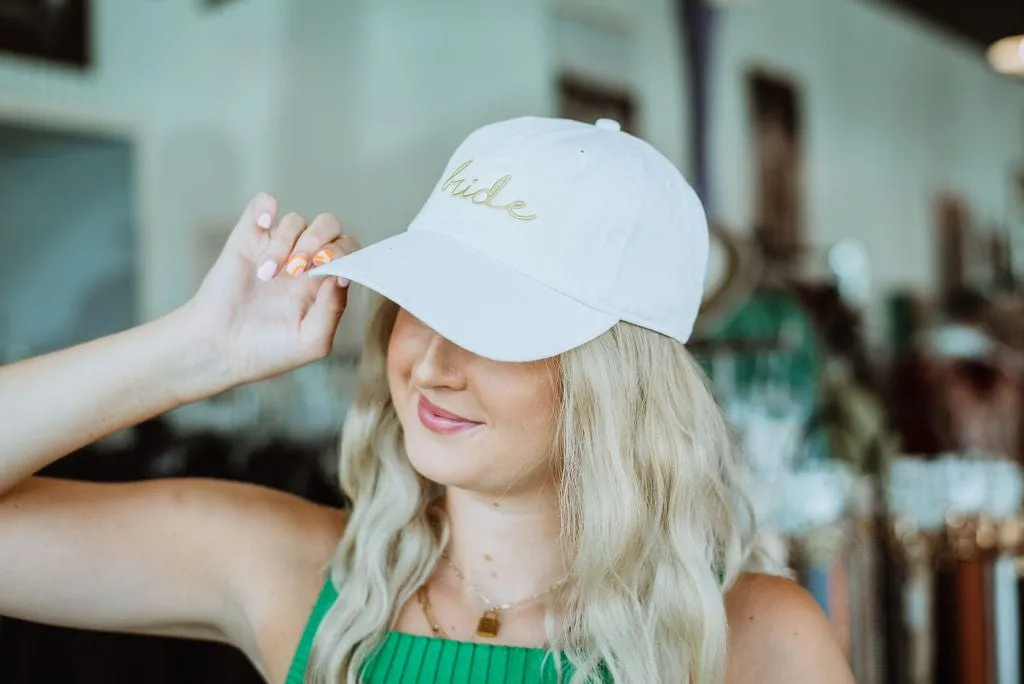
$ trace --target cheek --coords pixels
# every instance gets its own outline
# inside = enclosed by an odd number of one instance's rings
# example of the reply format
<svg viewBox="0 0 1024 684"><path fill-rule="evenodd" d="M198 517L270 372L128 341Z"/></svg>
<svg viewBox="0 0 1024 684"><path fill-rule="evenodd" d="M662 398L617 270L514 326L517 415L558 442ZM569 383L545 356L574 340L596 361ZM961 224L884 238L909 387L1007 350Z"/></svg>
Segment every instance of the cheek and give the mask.
<svg viewBox="0 0 1024 684"><path fill-rule="evenodd" d="M394 334L392 334L386 352L386 366L388 379L393 388L396 379L406 373L408 365L404 357L401 342Z"/></svg>
<svg viewBox="0 0 1024 684"><path fill-rule="evenodd" d="M415 355L407 338L399 334L393 334L389 341L386 359L386 372L388 385L392 401L401 419L407 419L405 407L410 399L410 378L415 361Z"/></svg>
<svg viewBox="0 0 1024 684"><path fill-rule="evenodd" d="M504 378L500 376L492 379L486 392L481 392L485 409L493 421L494 427L509 448L521 452L524 444L530 444L530 451L545 456L550 454L555 435L559 411L560 395L548 372L539 369L525 377Z"/></svg>
<svg viewBox="0 0 1024 684"><path fill-rule="evenodd" d="M386 360L386 366L389 383L393 392L397 389L404 389L407 385L416 360L423 350L424 342L422 333L405 312L401 310L396 319L388 344Z"/></svg>
<svg viewBox="0 0 1024 684"><path fill-rule="evenodd" d="M401 409L405 400L405 388L407 383L402 380L403 373L395 356L389 354L387 358L387 381L392 404L399 413L400 418L402 414Z"/></svg>

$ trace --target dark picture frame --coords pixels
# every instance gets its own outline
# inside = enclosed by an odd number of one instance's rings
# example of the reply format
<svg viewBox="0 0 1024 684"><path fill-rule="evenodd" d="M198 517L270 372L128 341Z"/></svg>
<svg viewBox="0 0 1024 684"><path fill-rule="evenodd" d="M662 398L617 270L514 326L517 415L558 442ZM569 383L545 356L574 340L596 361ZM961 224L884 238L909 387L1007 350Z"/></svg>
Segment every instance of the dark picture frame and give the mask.
<svg viewBox="0 0 1024 684"><path fill-rule="evenodd" d="M623 131L636 134L637 108L633 94L625 89L603 84L571 74L565 74L558 80L558 110L560 117L593 124L597 119L606 118L614 119L620 123Z"/></svg>
<svg viewBox="0 0 1024 684"><path fill-rule="evenodd" d="M755 67L747 72L747 92L755 172L753 232L755 239L768 263L795 267L806 246L803 210L804 184L803 98L796 78Z"/></svg>
<svg viewBox="0 0 1024 684"><path fill-rule="evenodd" d="M93 57L91 22L92 13L91 0L0 0L0 53L82 69L91 66Z"/></svg>

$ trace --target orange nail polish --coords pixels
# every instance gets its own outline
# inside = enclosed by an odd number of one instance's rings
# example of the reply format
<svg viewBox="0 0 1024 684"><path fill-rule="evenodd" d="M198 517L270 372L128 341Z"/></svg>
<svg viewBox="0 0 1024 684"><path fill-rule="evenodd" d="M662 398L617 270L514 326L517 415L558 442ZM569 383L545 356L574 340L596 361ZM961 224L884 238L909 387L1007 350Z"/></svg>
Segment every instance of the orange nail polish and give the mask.
<svg viewBox="0 0 1024 684"><path fill-rule="evenodd" d="M328 249L322 249L316 253L313 259L313 264L316 266L320 266L333 260L334 256L332 252Z"/></svg>
<svg viewBox="0 0 1024 684"><path fill-rule="evenodd" d="M299 255L292 258L288 263L285 270L291 277L296 277L305 271L309 263L308 259L303 255Z"/></svg>

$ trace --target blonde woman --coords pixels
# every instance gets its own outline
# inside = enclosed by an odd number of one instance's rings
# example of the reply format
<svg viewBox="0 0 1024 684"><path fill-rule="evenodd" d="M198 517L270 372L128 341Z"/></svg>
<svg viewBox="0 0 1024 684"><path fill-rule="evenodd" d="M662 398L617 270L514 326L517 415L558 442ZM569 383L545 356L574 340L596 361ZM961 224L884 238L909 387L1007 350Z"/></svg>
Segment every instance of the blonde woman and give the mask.
<svg viewBox="0 0 1024 684"><path fill-rule="evenodd" d="M562 682L788 684L853 681L824 617L804 592L784 579L748 573L751 533L739 463L704 379L684 346L697 315L707 256L707 228L700 202L668 160L609 121L588 124L527 117L483 127L460 146L408 232L359 251L334 218L277 217L277 202L266 194L254 198L196 296L178 311L127 332L0 370L0 614L61 625L226 641L240 648L272 683ZM103 485L36 479L33 473L81 445L174 407L327 355L351 279L384 295L367 337L359 393L342 431L341 486L355 503L348 513L325 509L288 495L244 485L192 480Z"/></svg>

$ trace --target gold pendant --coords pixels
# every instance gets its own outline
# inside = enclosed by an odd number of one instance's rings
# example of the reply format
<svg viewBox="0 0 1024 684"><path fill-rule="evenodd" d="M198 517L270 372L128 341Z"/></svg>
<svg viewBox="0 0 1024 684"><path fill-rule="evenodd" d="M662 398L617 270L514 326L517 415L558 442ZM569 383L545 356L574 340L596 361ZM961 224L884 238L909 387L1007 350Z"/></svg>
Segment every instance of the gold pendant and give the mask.
<svg viewBox="0 0 1024 684"><path fill-rule="evenodd" d="M496 637L500 628L499 613L494 610L487 610L481 617L478 623L476 632L477 636L488 638L492 638Z"/></svg>

